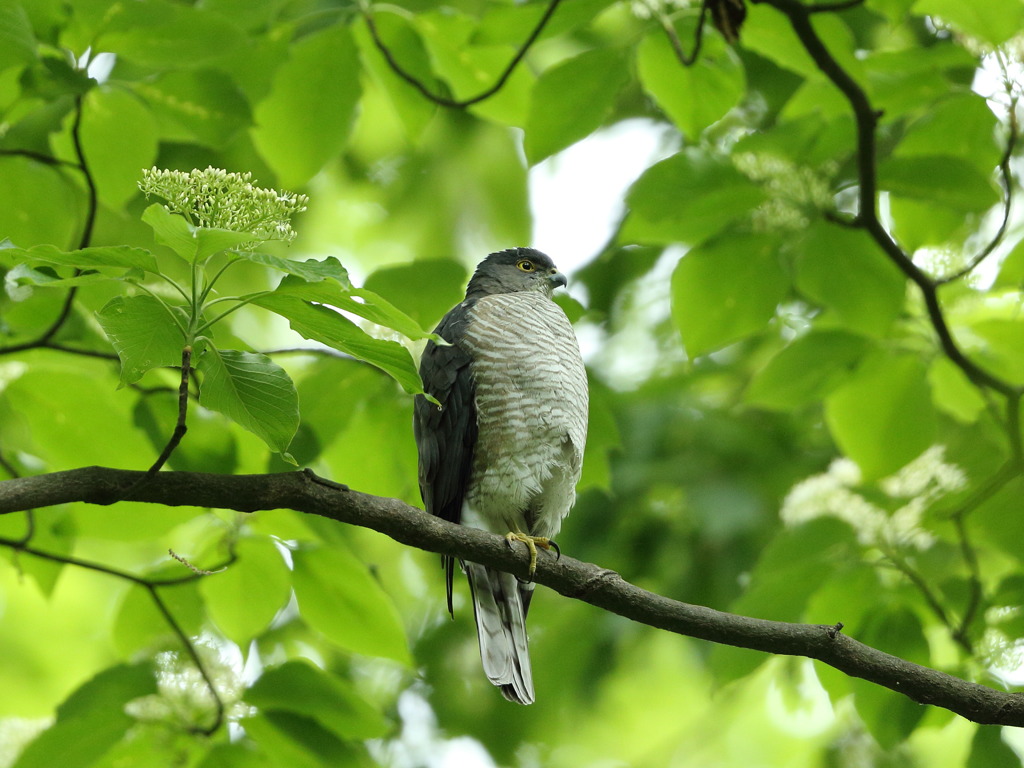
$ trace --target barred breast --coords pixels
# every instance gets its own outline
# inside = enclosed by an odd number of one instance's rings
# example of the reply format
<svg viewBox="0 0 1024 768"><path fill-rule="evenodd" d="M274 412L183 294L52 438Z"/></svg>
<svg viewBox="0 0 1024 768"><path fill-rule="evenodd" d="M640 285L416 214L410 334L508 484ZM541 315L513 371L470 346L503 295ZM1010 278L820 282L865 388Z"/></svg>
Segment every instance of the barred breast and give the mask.
<svg viewBox="0 0 1024 768"><path fill-rule="evenodd" d="M544 295L526 292L493 295L479 299L470 311L463 345L471 356L479 430L463 522L501 533L516 530L538 536L554 536L575 500L575 488L580 476L587 430L588 392L586 373L573 329L562 309Z"/></svg>

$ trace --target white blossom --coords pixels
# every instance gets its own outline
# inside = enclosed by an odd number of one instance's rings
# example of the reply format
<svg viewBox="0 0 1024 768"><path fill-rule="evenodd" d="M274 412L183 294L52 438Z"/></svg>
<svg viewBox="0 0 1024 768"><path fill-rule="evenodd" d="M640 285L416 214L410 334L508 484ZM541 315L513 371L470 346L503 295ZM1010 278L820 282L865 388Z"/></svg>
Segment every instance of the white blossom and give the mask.
<svg viewBox="0 0 1024 768"><path fill-rule="evenodd" d="M155 195L164 199L167 210L181 215L197 227L214 228L253 234L255 243L270 240L292 241L296 234L291 226L291 216L305 210L309 200L306 195L256 187L251 182L251 173L232 173L212 167L202 170L182 171L153 168L143 171L143 178L138 187L148 196Z"/></svg>

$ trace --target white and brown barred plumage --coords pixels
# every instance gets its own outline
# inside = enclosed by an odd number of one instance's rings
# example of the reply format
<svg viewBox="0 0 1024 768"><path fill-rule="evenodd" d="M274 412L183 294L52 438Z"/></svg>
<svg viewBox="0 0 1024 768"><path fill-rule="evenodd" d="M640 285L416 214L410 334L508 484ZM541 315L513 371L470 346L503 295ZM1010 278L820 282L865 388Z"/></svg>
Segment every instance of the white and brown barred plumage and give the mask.
<svg viewBox="0 0 1024 768"><path fill-rule="evenodd" d="M586 375L575 334L563 311L551 299L552 290L566 282L548 256L530 248L515 248L489 255L478 267L467 289L466 299L447 314L435 331L452 346L426 345L420 370L426 390L443 404L441 408L418 396L415 408L415 430L420 462L420 488L428 512L449 520L501 534L513 531L540 537L554 537L575 500L587 431L588 395ZM473 563L462 563L471 585L484 672L508 699L524 704L533 703L534 693L525 622L534 585ZM446 560L450 610L453 562Z"/></svg>

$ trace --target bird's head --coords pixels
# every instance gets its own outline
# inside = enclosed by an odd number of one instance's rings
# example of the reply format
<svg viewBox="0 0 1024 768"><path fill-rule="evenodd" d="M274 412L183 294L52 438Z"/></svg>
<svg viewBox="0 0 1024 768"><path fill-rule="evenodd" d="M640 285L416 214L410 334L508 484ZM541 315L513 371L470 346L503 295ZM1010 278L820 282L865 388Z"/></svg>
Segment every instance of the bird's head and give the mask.
<svg viewBox="0 0 1024 768"><path fill-rule="evenodd" d="M559 271L549 256L537 250L522 247L504 250L491 254L479 264L467 288L467 299L493 294L521 292L539 292L550 297L556 287L564 287L567 283L566 277Z"/></svg>

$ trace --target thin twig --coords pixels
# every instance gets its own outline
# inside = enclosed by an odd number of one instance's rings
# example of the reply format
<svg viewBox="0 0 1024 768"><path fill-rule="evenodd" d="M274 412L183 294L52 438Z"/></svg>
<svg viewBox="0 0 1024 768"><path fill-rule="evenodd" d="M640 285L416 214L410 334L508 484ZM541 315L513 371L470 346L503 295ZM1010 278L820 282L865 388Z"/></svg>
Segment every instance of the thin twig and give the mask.
<svg viewBox="0 0 1024 768"><path fill-rule="evenodd" d="M25 149L0 149L0 156L21 156L26 157L47 165L68 167L78 170L82 170L81 165L74 162L54 157L43 153Z"/></svg>
<svg viewBox="0 0 1024 768"><path fill-rule="evenodd" d="M87 197L87 208L81 236L78 245L79 250L90 246L98 208L98 193L94 178L85 157L80 135L83 97L79 95L75 99L76 108L71 133L72 142L78 161L77 165L70 164L81 172L86 185ZM69 289L58 315L46 330L35 340L0 349L0 354L9 354L48 346L70 316L77 292L77 285ZM80 274L82 270L76 269L75 274Z"/></svg>
<svg viewBox="0 0 1024 768"><path fill-rule="evenodd" d="M467 99L454 99L434 93L419 79L402 67L380 36L372 14L368 7L363 9L363 15L374 43L393 71L402 79L413 87L429 100L439 105L454 108L464 108L486 100L501 90L537 39L553 15L562 0L551 0L540 20L494 84L477 95Z"/></svg>
<svg viewBox="0 0 1024 768"><path fill-rule="evenodd" d="M698 57L702 46L703 34L706 21L709 0L703 0L700 9L694 34L693 48L691 54L687 55L684 50L680 39L670 18L661 11L657 11L658 19L668 39L679 62L685 67L693 66Z"/></svg>
<svg viewBox="0 0 1024 768"><path fill-rule="evenodd" d="M182 628L167 606L154 585L148 583L144 585L157 608L185 648L187 653L198 670L206 685L213 699L215 707L215 716L213 722L204 727L194 727L189 730L204 735L210 735L219 729L224 720L225 708L223 701L213 681L194 644Z"/></svg>
<svg viewBox="0 0 1024 768"><path fill-rule="evenodd" d="M1002 218L999 228L984 248L971 259L964 267L949 275L935 279L936 285L943 285L961 278L970 273L986 259L1002 241L1008 228L1013 200L1014 185L1010 164L1018 138L1018 129L1016 115L1016 98L1011 103L1009 109L1009 135L999 165L1001 182L1003 189L1003 207Z"/></svg>
<svg viewBox="0 0 1024 768"><path fill-rule="evenodd" d="M811 22L809 8L796 0L755 0L772 6L787 16L794 31L820 71L834 84L847 99L855 117L857 140L857 162L859 185L859 206L857 220L891 261L917 286L923 297L928 316L944 353L976 385L992 389L1006 396L1012 396L1021 389L980 366L964 353L954 338L940 304L935 283L896 242L885 228L878 214L878 199L876 131L881 114L872 105L865 91L838 62L824 44Z"/></svg>
<svg viewBox="0 0 1024 768"><path fill-rule="evenodd" d="M984 597L978 558L970 539L963 515L956 515L953 519L960 545L961 553L970 575L969 580L969 593L964 612L958 627L953 632L954 639L966 648L971 648L971 642L969 638L970 628L982 604Z"/></svg>
<svg viewBox="0 0 1024 768"><path fill-rule="evenodd" d="M188 405L192 350L191 346L187 346L182 349L181 374L178 392L178 415L176 424L171 437L159 456L147 472L147 477L152 476L160 470L180 443L187 430L186 420Z"/></svg>

